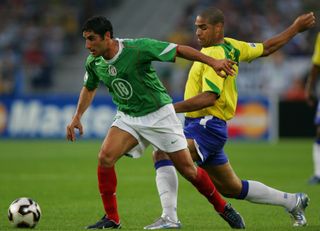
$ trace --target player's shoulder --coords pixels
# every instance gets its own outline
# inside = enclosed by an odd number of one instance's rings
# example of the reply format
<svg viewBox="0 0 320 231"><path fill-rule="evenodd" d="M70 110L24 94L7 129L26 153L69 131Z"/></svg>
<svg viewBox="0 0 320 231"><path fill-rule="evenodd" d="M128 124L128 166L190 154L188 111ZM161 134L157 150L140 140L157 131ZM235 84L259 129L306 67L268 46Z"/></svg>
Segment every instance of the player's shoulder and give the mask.
<svg viewBox="0 0 320 231"><path fill-rule="evenodd" d="M124 47L141 46L142 46L146 44L151 43L156 41L155 39L147 38L136 38L134 39L127 38L123 39L119 39L119 41L123 43Z"/></svg>
<svg viewBox="0 0 320 231"><path fill-rule="evenodd" d="M237 43L241 41L234 38L226 37L223 39L227 42L232 44L233 43Z"/></svg>
<svg viewBox="0 0 320 231"><path fill-rule="evenodd" d="M90 65L95 59L95 57L94 56L90 54L90 55L87 56L86 61L86 65Z"/></svg>
<svg viewBox="0 0 320 231"><path fill-rule="evenodd" d="M247 43L233 38L227 37L224 38L226 44L229 44L233 46L238 48L239 47L240 47L242 43Z"/></svg>
<svg viewBox="0 0 320 231"><path fill-rule="evenodd" d="M87 56L86 63L91 63L97 58L95 57L94 56L90 54L90 55Z"/></svg>
<svg viewBox="0 0 320 231"><path fill-rule="evenodd" d="M85 62L85 66L90 68L94 68L96 65L95 63L104 58L101 57L103 56L96 57L90 54L91 55L88 55Z"/></svg>
<svg viewBox="0 0 320 231"><path fill-rule="evenodd" d="M229 44L234 47L240 50L240 51L242 50L246 50L254 48L259 48L261 47L261 43L249 42L239 40L232 38L225 38L225 43Z"/></svg>

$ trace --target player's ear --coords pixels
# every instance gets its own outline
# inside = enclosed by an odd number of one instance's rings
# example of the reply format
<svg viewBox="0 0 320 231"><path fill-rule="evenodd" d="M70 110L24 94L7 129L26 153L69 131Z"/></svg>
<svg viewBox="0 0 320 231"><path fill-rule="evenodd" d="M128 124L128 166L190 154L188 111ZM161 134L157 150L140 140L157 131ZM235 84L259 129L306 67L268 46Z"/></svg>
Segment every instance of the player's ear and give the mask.
<svg viewBox="0 0 320 231"><path fill-rule="evenodd" d="M108 31L104 34L104 39L107 40L105 39L110 39L111 37L110 32Z"/></svg>
<svg viewBox="0 0 320 231"><path fill-rule="evenodd" d="M216 33L217 36L223 36L224 34L224 24L220 22L218 24L217 22L214 26Z"/></svg>
<svg viewBox="0 0 320 231"><path fill-rule="evenodd" d="M218 23L216 23L215 25L216 29L217 27L220 31L223 30L224 24L220 22Z"/></svg>

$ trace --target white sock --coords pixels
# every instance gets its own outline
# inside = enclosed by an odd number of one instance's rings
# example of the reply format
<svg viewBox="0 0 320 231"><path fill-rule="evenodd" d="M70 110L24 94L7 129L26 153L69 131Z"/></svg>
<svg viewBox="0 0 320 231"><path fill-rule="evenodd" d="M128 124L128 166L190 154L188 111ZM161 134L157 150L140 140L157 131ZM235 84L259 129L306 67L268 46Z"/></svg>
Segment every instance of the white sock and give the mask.
<svg viewBox="0 0 320 231"><path fill-rule="evenodd" d="M174 166L170 165L166 165L168 166L162 166L156 169L156 182L161 204L163 210L162 212L162 216L168 215L174 222L178 222L177 211L177 205L178 183L178 179L176 171Z"/></svg>
<svg viewBox="0 0 320 231"><path fill-rule="evenodd" d="M295 207L296 203L296 195L292 193L288 193L277 190L267 186L259 182L255 181L248 181L249 186L248 193L245 199L251 202L255 203L264 204L279 205L284 207L289 211L290 211Z"/></svg>
<svg viewBox="0 0 320 231"><path fill-rule="evenodd" d="M316 143L314 143L313 148L313 158L314 168L314 172L315 176L320 177L320 144Z"/></svg>

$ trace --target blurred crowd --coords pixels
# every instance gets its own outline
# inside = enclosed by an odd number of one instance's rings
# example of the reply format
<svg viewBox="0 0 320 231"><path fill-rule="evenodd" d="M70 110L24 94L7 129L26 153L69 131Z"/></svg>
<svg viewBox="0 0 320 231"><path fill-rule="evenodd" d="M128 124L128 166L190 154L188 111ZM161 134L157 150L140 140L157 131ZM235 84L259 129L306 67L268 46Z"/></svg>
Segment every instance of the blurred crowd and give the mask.
<svg viewBox="0 0 320 231"><path fill-rule="evenodd" d="M79 38L79 27L85 19L95 13L103 10L111 6L117 5L120 1L114 0L48 0L44 1L38 0L0 0L0 13L1 17L0 24L0 95L19 95L24 94L25 85L28 84L32 90L43 89L41 90L49 89L53 83L53 72L60 58L76 52Z"/></svg>
<svg viewBox="0 0 320 231"><path fill-rule="evenodd" d="M120 4L121 0L49 0L45 1L35 0L0 0L0 95L23 95L26 84L35 92L39 89L43 92L52 87L54 80L54 72L62 58L77 52L80 40L80 27L85 19L94 14L105 11ZM225 37L233 37L240 40L252 42L260 42L278 33L288 26L299 14L310 11L314 11L317 17L320 18L320 0L314 0L194 0L182 10L183 12L181 19L176 23L173 32L163 39L182 44L186 44L199 48L196 40L194 22L196 16L200 9L213 5L225 12ZM304 79L307 75L307 68L312 55L315 38L319 28L315 28L296 37L280 51L263 61L258 61L254 64L242 65L238 79L239 91L246 92L274 92L284 97L303 98ZM159 73L163 81L173 96L182 96L187 74L191 63L179 60L176 65L168 64L160 64Z"/></svg>

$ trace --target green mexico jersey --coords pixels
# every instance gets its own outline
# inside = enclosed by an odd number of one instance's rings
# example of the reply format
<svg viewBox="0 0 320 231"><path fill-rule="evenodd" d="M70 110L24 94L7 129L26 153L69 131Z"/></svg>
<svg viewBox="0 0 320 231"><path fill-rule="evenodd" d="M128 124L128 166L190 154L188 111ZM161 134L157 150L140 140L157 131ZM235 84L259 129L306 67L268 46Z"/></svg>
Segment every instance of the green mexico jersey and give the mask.
<svg viewBox="0 0 320 231"><path fill-rule="evenodd" d="M110 60L105 60L102 56L96 57L89 55L86 62L86 73L84 82L84 86L90 90L97 88L100 81L106 86L112 96L113 101L117 106L118 110L122 111L127 114L133 116L142 116L154 111L167 104L173 101L160 81L154 69L151 64L152 61L174 62L176 53L176 44L143 38L132 40L131 39L119 40L119 52Z"/></svg>

